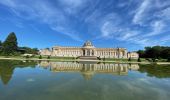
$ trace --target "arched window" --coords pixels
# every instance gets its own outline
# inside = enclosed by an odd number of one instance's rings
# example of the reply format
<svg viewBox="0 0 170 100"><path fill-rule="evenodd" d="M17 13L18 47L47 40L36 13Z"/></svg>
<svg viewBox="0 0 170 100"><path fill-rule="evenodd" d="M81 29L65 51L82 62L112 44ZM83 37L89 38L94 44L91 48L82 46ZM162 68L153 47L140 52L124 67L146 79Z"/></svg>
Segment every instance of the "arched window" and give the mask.
<svg viewBox="0 0 170 100"><path fill-rule="evenodd" d="M92 50L92 55L94 55L94 50Z"/></svg>
<svg viewBox="0 0 170 100"><path fill-rule="evenodd" d="M83 50L83 56L85 56L85 50Z"/></svg>
<svg viewBox="0 0 170 100"><path fill-rule="evenodd" d="M90 56L90 50L87 50L87 55Z"/></svg>

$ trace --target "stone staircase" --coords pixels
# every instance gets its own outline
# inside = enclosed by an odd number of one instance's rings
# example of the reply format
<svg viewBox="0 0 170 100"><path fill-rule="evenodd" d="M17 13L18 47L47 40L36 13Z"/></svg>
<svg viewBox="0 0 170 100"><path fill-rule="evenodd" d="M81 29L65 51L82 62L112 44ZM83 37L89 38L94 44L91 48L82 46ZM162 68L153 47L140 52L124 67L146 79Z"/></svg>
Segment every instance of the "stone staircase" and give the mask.
<svg viewBox="0 0 170 100"><path fill-rule="evenodd" d="M94 56L80 56L76 59L87 60L99 60L98 57Z"/></svg>

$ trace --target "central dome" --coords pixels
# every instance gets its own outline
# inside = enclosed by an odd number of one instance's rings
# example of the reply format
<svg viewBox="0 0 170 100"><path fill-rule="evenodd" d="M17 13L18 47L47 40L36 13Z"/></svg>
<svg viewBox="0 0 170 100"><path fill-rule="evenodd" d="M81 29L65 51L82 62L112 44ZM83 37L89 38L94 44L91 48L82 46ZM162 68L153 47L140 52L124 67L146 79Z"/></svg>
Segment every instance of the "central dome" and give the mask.
<svg viewBox="0 0 170 100"><path fill-rule="evenodd" d="M91 41L86 41L83 46L83 47L88 48L94 48L93 43L92 45Z"/></svg>

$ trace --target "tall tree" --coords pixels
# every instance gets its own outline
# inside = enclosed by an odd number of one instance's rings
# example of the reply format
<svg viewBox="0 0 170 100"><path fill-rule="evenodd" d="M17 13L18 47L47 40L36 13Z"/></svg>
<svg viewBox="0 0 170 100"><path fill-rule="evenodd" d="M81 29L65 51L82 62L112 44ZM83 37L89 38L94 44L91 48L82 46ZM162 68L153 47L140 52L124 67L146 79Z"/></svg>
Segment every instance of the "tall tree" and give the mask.
<svg viewBox="0 0 170 100"><path fill-rule="evenodd" d="M2 42L0 40L0 48L2 46Z"/></svg>
<svg viewBox="0 0 170 100"><path fill-rule="evenodd" d="M143 50L138 50L137 53L138 53L140 58L144 58L145 56L145 51Z"/></svg>
<svg viewBox="0 0 170 100"><path fill-rule="evenodd" d="M11 32L8 36L4 42L2 46L3 53L6 55L14 54L17 50L18 46L16 45L18 45L17 40L17 38L14 32Z"/></svg>
<svg viewBox="0 0 170 100"><path fill-rule="evenodd" d="M2 52L2 42L0 40L0 55Z"/></svg>

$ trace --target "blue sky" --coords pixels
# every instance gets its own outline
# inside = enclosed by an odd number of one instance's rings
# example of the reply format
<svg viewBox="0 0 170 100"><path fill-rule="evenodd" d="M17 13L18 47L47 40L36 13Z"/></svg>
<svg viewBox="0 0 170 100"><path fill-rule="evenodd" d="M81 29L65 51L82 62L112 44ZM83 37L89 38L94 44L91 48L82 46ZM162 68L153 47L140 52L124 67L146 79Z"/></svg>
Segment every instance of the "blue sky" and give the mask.
<svg viewBox="0 0 170 100"><path fill-rule="evenodd" d="M19 46L25 46L42 48L51 47L55 45L68 46L81 46L87 40L91 40L96 47L121 47L126 48L131 51L141 49L146 46L161 45L170 46L170 0L0 0L0 40L4 41L7 35L11 32L15 32L18 38Z"/></svg>

